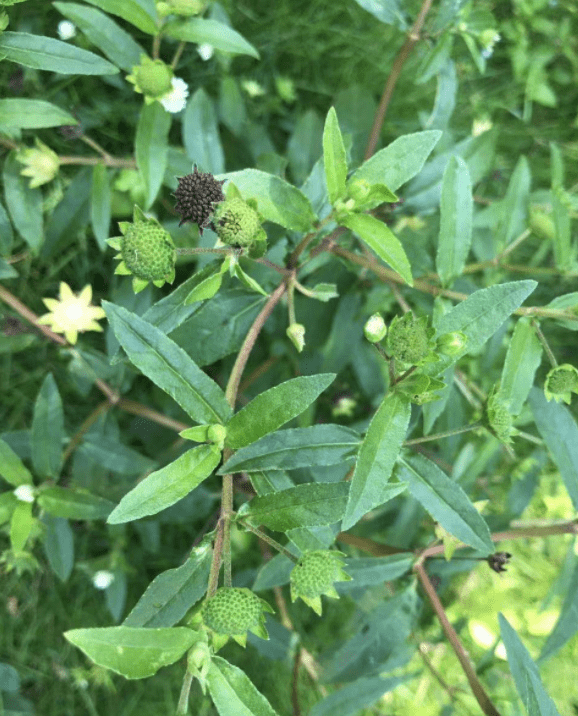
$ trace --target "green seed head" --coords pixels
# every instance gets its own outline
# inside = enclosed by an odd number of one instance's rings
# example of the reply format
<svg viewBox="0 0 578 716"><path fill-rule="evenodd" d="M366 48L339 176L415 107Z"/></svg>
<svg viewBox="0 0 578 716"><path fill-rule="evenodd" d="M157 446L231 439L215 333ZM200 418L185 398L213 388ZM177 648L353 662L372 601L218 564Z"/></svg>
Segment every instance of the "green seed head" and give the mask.
<svg viewBox="0 0 578 716"><path fill-rule="evenodd" d="M510 443L513 424L513 419L511 414L508 409L508 406L500 395L497 387L494 387L488 396L485 408L484 423L499 440L504 443Z"/></svg>
<svg viewBox="0 0 578 716"><path fill-rule="evenodd" d="M128 225L126 232L120 242L121 252L124 263L133 275L145 281L168 280L173 273L176 260L176 251L170 234L166 231L156 221L146 222L138 221Z"/></svg>
<svg viewBox="0 0 578 716"><path fill-rule="evenodd" d="M171 89L171 81L173 74L172 70L161 59L153 60L147 57L141 57L141 64L137 66L133 67L132 74L137 88L144 94L153 98L161 97Z"/></svg>
<svg viewBox="0 0 578 716"><path fill-rule="evenodd" d="M319 614L321 613L321 603L320 596L323 594L335 598L339 597L332 584L337 581L348 581L352 578L342 570L344 555L340 552L328 550L319 550L304 553L293 569L290 576L291 597L293 602L300 597Z"/></svg>
<svg viewBox="0 0 578 716"><path fill-rule="evenodd" d="M263 612L263 603L250 589L242 588L223 587L217 590L214 596L206 602L203 608L203 620L205 625L218 634L231 635L239 635L258 625Z"/></svg>
<svg viewBox="0 0 578 716"><path fill-rule="evenodd" d="M264 233L257 212L243 200L239 198L231 198L218 205L215 214L215 222L217 234L223 243L231 246L248 247L260 239Z"/></svg>
<svg viewBox="0 0 578 716"><path fill-rule="evenodd" d="M433 330L427 327L427 317L415 319L410 312L401 317L394 318L389 329L387 341L388 352L395 358L401 362L416 365L428 357L431 352L430 340Z"/></svg>

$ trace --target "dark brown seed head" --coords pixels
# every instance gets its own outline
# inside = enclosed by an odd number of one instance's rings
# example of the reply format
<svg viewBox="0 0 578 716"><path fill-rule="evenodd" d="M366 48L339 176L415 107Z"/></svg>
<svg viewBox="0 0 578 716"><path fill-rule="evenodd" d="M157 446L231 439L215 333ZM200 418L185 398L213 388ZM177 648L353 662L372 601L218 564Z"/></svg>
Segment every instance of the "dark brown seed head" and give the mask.
<svg viewBox="0 0 578 716"><path fill-rule="evenodd" d="M210 223L210 217L214 210L214 204L224 201L225 197L222 190L222 186L225 180L217 181L211 173L199 172L195 165L193 173L182 177L178 178L178 187L174 194L177 201L175 207L176 211L181 217L180 225L186 222L192 222L197 223L201 234Z"/></svg>

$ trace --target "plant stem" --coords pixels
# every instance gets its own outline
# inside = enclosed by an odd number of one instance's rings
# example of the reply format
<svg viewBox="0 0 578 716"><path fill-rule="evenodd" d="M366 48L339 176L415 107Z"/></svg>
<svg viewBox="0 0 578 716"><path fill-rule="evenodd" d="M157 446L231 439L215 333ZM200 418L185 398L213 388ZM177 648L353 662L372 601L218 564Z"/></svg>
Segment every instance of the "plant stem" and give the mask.
<svg viewBox="0 0 578 716"><path fill-rule="evenodd" d="M536 320L532 320L531 324L535 331L548 357L553 368L557 367L558 363L548 343L546 338L541 330L540 326Z"/></svg>
<svg viewBox="0 0 578 716"><path fill-rule="evenodd" d="M240 520L240 523L244 528L258 536L262 540L271 546L277 551L290 559L295 563L298 563L298 558L279 543L259 529L252 526L246 522Z"/></svg>
<svg viewBox="0 0 578 716"><path fill-rule="evenodd" d="M474 430L482 426L481 422L477 422L461 428L419 438L403 442L403 447L406 447L435 440L449 437Z"/></svg>
<svg viewBox="0 0 578 716"><path fill-rule="evenodd" d="M500 716L500 714L487 694L478 678L474 668L457 634L449 621L442 604L425 570L423 563L420 561L414 565L414 570L439 620L443 630L453 649L467 678L473 693L483 712L487 716Z"/></svg>
<svg viewBox="0 0 578 716"><path fill-rule="evenodd" d="M187 670L184 677L180 695L176 713L176 716L187 716L188 710L189 695L192 684L193 679L193 675Z"/></svg>

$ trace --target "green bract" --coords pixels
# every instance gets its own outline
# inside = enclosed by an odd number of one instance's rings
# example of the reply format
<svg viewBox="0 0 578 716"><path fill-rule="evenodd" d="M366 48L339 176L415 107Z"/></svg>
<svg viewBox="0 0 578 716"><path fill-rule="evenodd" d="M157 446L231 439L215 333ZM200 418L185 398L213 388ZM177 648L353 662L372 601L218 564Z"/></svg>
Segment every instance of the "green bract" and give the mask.
<svg viewBox="0 0 578 716"><path fill-rule="evenodd" d="M483 421L487 428L503 443L510 443L513 425L513 419L507 405L500 394L497 386L494 386L487 399L484 412Z"/></svg>
<svg viewBox="0 0 578 716"><path fill-rule="evenodd" d="M121 252L115 257L122 259L115 272L122 275L133 275L133 287L136 293L140 291L151 281L159 288L166 282L173 283L175 275L176 250L170 235L155 218L147 218L139 207L134 206L133 222L118 222L122 235L108 240L109 245Z"/></svg>
<svg viewBox="0 0 578 716"><path fill-rule="evenodd" d="M223 243L231 246L248 247L260 241L266 241L266 234L261 225L259 215L255 209L242 199L236 197L227 200L217 206L215 213L215 223L217 234Z"/></svg>
<svg viewBox="0 0 578 716"><path fill-rule="evenodd" d="M204 625L213 632L213 642L217 650L231 637L244 647L246 643L247 631L251 631L265 640L269 638L264 623L265 611L274 612L268 603L261 599L247 588L222 587L215 592L214 596L206 601L202 609L202 617Z"/></svg>
<svg viewBox="0 0 578 716"><path fill-rule="evenodd" d="M344 553L333 550L317 550L303 554L293 569L290 576L291 601L300 598L320 616L322 611L321 600L321 595L324 594L332 598L340 597L332 584L337 581L351 581L351 577L342 570Z"/></svg>

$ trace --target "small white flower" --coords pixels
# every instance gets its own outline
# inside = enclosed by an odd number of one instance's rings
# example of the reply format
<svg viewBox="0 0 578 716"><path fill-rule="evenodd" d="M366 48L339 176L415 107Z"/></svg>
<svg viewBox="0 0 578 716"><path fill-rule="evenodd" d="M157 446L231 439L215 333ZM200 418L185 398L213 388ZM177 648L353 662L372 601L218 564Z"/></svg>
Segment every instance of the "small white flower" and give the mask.
<svg viewBox="0 0 578 716"><path fill-rule="evenodd" d="M204 61L208 61L213 56L214 52L214 47L207 43L203 43L197 47L197 51L200 56Z"/></svg>
<svg viewBox="0 0 578 716"><path fill-rule="evenodd" d="M159 100L166 110L171 113L176 113L184 109L189 92L187 83L180 78L173 77L171 81L172 86L172 90L170 91Z"/></svg>
<svg viewBox="0 0 578 716"><path fill-rule="evenodd" d="M17 487L13 492L16 498L20 501L30 503L34 502L34 489L32 485L26 484L22 484Z"/></svg>
<svg viewBox="0 0 578 716"><path fill-rule="evenodd" d="M60 39L64 41L72 39L76 34L76 26L71 22L67 20L62 20L58 25L57 31Z"/></svg>
<svg viewBox="0 0 578 716"><path fill-rule="evenodd" d="M101 590L105 590L111 585L115 578L113 573L107 570L98 570L93 576L93 584L97 589Z"/></svg>

